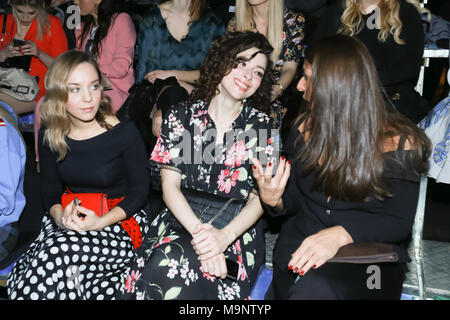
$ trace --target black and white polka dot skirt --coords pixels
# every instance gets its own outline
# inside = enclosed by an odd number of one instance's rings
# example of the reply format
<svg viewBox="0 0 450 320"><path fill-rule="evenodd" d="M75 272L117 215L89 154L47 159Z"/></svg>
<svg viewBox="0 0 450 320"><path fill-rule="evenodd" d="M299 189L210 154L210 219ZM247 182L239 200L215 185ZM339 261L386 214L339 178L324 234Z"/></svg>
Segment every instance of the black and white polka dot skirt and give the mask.
<svg viewBox="0 0 450 320"><path fill-rule="evenodd" d="M8 279L8 294L10 299L21 299L41 300L45 299L76 300L80 299L93 300L104 300L113 299L120 284L120 276L130 264L136 254L130 237L119 222L105 228L100 231L92 231L79 233L74 231L60 229L48 213L43 219L40 234L27 251L17 262ZM143 239L148 231L147 213L143 210L133 216L139 225Z"/></svg>

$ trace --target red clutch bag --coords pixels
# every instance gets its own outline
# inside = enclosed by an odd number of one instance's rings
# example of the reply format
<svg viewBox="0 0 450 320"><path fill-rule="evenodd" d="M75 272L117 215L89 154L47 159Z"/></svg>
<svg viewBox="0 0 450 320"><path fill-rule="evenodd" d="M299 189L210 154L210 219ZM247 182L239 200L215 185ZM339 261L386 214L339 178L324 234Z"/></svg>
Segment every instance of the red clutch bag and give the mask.
<svg viewBox="0 0 450 320"><path fill-rule="evenodd" d="M109 210L108 206L107 195L102 193L64 193L61 199L61 203L64 210L68 204L76 198L80 201L80 205L83 207L93 211L100 217L107 213Z"/></svg>

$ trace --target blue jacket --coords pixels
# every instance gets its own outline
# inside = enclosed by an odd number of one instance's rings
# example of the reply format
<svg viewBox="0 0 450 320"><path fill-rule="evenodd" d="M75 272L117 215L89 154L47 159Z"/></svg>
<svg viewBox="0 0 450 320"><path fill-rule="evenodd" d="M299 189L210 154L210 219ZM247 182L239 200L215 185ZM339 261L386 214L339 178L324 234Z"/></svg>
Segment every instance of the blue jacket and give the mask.
<svg viewBox="0 0 450 320"><path fill-rule="evenodd" d="M0 229L8 224L18 221L26 202L23 190L24 179L26 158L26 149L22 137L13 124L9 123L5 118L0 117ZM0 101L0 107L9 112L16 121L18 120L10 106Z"/></svg>

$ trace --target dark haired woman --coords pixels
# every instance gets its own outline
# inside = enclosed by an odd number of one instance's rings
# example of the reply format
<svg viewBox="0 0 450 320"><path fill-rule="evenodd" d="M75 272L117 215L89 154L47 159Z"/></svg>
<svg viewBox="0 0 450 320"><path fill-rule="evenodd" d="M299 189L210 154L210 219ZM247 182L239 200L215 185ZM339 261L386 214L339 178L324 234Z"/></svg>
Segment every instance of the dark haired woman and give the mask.
<svg viewBox="0 0 450 320"><path fill-rule="evenodd" d="M68 51L57 58L49 70L45 83L47 91L40 113L45 129L39 134L39 149L41 168L41 188L43 201L46 211L39 236L16 264L8 279L9 299L60 299L110 299L114 297L119 278L134 256L134 249L140 245L139 233L144 238L148 223L146 213L143 209L146 204L149 183L148 179L146 150L139 133L133 124L119 121L112 112L109 98L104 95L102 77L96 62L89 54L78 51ZM62 195L67 190L76 193L107 193L109 212L99 217L87 203L75 204L73 200L63 209Z"/></svg>
<svg viewBox="0 0 450 320"><path fill-rule="evenodd" d="M122 298L153 299L247 299L265 256L264 237L259 221L263 212L254 185L249 158L260 156L265 164L273 166L275 137L271 135L271 121L266 113L269 107L271 82L270 55L272 48L263 35L251 32L229 34L215 43L200 69L199 86L190 100L169 109L164 119L160 135L150 160L163 164L162 175L163 197L166 207L153 222L150 228L150 237L141 248L134 264L122 278ZM236 268L235 280L228 278L227 257Z"/></svg>
<svg viewBox="0 0 450 320"><path fill-rule="evenodd" d="M169 107L187 98L192 91L199 75L198 69L210 47L213 40L223 35L225 29L221 21L207 5L206 0L168 0L162 1L157 5L152 5L140 23L137 44L137 55L138 63L136 67L136 82L140 83L145 79L157 86L158 94L152 121L152 131L154 136L158 136L160 129L163 115Z"/></svg>
<svg viewBox="0 0 450 320"><path fill-rule="evenodd" d="M287 141L288 161L282 159L274 177L271 168L263 170L256 159L254 171L261 199L272 215L292 214L282 227L274 249L274 270L271 294L277 299L400 299L408 259L407 248L414 219L419 189L419 175L425 171L430 148L429 141L425 134L401 114L386 112L383 96L379 92L379 82L374 64L369 52L360 41L348 36L338 35L323 40L307 48L304 66L304 76L298 84L298 89L304 92L305 110L298 118ZM399 257L396 263L375 264L380 268L381 288L373 290L367 285L369 264L327 263L346 243L381 242L392 244Z"/></svg>
<svg viewBox="0 0 450 320"><path fill-rule="evenodd" d="M77 39L77 49L90 53L97 59L100 69L104 77L108 80L106 93L111 99L114 113L121 107L129 95L128 91L135 81L133 68L134 50L136 42L136 32L134 23L129 14L123 11L124 1L108 0L74 0L74 2L80 9L82 17L81 28L75 30L75 34Z"/></svg>

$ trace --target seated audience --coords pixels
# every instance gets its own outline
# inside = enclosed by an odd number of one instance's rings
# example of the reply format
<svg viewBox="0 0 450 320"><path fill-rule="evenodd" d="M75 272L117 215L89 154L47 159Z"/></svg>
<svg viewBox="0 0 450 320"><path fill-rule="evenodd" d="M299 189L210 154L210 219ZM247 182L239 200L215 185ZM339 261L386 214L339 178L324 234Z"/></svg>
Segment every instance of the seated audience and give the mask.
<svg viewBox="0 0 450 320"><path fill-rule="evenodd" d="M39 149L41 168L41 188L43 203L46 211L39 235L16 264L8 279L8 292L10 299L109 299L114 297L119 278L134 256L134 251L145 237L148 222L146 206L149 182L145 147L139 133L132 123L119 122L112 111L110 100L103 92L104 80L96 62L89 54L78 51L68 51L57 58L49 70L45 82L47 93L40 111L43 127L39 136ZM75 199L63 207L63 193L79 196L96 193L107 195L107 213L103 215L87 200L77 204Z"/></svg>
<svg viewBox="0 0 450 320"><path fill-rule="evenodd" d="M228 31L241 31L248 30L258 32L266 36L274 49L271 58L274 64L275 73L274 71L273 83L271 91L271 116L277 129L281 128L283 117L288 109L279 102L284 91L291 83L295 76L301 58L303 47L305 19L302 14L292 12L288 10L284 9L283 1L275 0L262 1L258 0L236 0L236 15L228 24Z"/></svg>
<svg viewBox="0 0 450 320"><path fill-rule="evenodd" d="M159 135L163 115L169 107L181 101L185 100L192 91L199 76L198 67L203 61L212 41L224 33L224 27L220 19L208 8L206 0L184 0L178 1L168 0L156 5L152 5L149 10L143 17L140 23L137 44L137 55L136 80L139 84L145 79L156 86L157 94L154 113L152 115L152 130L155 137Z"/></svg>
<svg viewBox="0 0 450 320"><path fill-rule="evenodd" d="M0 262L7 258L10 253L14 250L19 236L18 221L25 206L26 200L24 194L24 181L26 157L26 148L21 134L18 128L18 119L11 107L0 101L0 165L1 169L0 180Z"/></svg>
<svg viewBox="0 0 450 320"><path fill-rule="evenodd" d="M366 45L374 60L385 96L390 106L395 108L415 123L419 122L429 110L428 102L419 95L414 89L419 75L424 48L425 38L420 13L429 12L420 6L418 0L390 0L376 1L366 0L350 1L338 0L327 9L319 24L315 39L319 39L337 33L352 36L360 40Z"/></svg>
<svg viewBox="0 0 450 320"><path fill-rule="evenodd" d="M276 172L270 167L263 169L258 160L254 160L255 166L253 172L257 182L260 198L268 212L275 216L290 214L283 225L275 245L273 258L274 268L272 285L265 297L279 299L400 299L403 282L409 259L407 251L415 216L419 190L419 175L426 172L430 146L429 140L423 132L400 113L387 111L383 97L380 92L376 68L369 52L359 40L343 35L334 35L306 48L303 77L298 84L298 89L302 91L306 102L304 110L296 120L286 144L286 159L282 158ZM341 248L349 244L358 244L378 241L390 245L399 258L396 262L384 263L357 264L329 262ZM376 265L382 277L376 290L366 285L370 276L367 272L370 265Z"/></svg>
<svg viewBox="0 0 450 320"><path fill-rule="evenodd" d="M216 299L227 300L248 298L257 276L260 267L265 260L264 235L260 218L263 212L251 172L249 157L261 157L263 163L269 166L274 165L276 146L271 121L266 113L270 105L271 69L270 55L273 49L263 35L252 32L229 33L214 44L201 67L198 88L188 102L181 103L168 110L163 122L159 138L150 159L162 164L162 188L165 207L151 224L148 238L141 247L133 264L122 277L122 283L120 299Z"/></svg>
<svg viewBox="0 0 450 320"><path fill-rule="evenodd" d="M75 30L76 40L77 41L76 48L91 54L96 58L103 76L107 82L105 90L106 95L111 98L112 105L114 113L118 111L129 95L129 90L135 81L133 64L136 39L136 32L134 23L129 14L124 11L124 1L108 0L90 1L74 0L74 3L79 7L82 18L81 27Z"/></svg>
<svg viewBox="0 0 450 320"><path fill-rule="evenodd" d="M60 20L46 12L44 0L11 0L12 14L4 15L0 16L0 28L5 25L5 33L1 35L2 41L0 51L0 62L6 63L11 60L8 58L21 57L30 57L29 69L29 74L38 78L39 88L39 92L35 100L30 102L20 101L4 93L0 93L0 101L3 101L12 107L17 114L29 113L33 111L38 100L45 95L44 79L47 71L57 56L68 49L66 37ZM26 41L24 45L15 46L13 39Z"/></svg>

